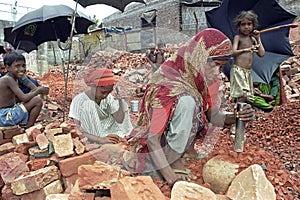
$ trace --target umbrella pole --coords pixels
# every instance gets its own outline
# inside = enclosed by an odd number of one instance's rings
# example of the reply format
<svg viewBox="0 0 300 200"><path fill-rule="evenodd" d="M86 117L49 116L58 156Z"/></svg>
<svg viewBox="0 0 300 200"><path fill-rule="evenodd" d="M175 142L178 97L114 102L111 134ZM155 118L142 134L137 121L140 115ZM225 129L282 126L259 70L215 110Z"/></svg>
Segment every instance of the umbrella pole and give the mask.
<svg viewBox="0 0 300 200"><path fill-rule="evenodd" d="M65 87L64 90L64 100L63 115L63 122L65 121L65 117L66 103L66 80L65 76L66 72L65 74L64 58L63 54L61 49L60 48L61 60L62 66L62 70L63 72L65 85L63 86Z"/></svg>
<svg viewBox="0 0 300 200"><path fill-rule="evenodd" d="M77 8L78 1L77 0L74 12L72 18L72 26L69 39L69 48L68 59L67 68L66 70L63 64L63 70L65 82L64 91L64 107L63 116L63 120L64 122L66 117L65 115L65 111L67 107L67 99L68 83L68 79L70 64L71 55L72 43L73 32L75 27L75 23Z"/></svg>

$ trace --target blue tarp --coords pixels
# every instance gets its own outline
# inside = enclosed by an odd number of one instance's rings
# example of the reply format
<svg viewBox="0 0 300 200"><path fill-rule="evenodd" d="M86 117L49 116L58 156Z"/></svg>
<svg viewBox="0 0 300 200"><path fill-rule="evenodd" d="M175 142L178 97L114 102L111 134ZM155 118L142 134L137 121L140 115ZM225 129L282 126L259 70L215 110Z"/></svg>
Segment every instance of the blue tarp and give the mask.
<svg viewBox="0 0 300 200"><path fill-rule="evenodd" d="M110 27L112 28L105 28L105 33L110 33L123 34L127 31L131 30L133 28L131 27L120 28L114 27Z"/></svg>

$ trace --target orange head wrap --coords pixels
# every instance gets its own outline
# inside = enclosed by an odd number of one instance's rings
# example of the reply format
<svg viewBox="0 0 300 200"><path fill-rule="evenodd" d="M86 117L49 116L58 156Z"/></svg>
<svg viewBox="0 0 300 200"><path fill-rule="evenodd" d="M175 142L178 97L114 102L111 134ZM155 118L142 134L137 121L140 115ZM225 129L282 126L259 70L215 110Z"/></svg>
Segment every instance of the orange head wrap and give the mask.
<svg viewBox="0 0 300 200"><path fill-rule="evenodd" d="M84 78L86 84L89 86L103 86L114 85L115 81L114 76L111 70L109 69L101 69L90 72L86 75L85 80Z"/></svg>

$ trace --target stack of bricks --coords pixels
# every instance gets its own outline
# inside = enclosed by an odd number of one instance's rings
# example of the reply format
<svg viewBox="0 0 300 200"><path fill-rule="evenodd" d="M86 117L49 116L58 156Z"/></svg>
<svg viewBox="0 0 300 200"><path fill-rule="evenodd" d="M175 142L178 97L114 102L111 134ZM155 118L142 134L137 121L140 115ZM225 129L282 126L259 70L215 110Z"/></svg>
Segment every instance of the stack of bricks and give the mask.
<svg viewBox="0 0 300 200"><path fill-rule="evenodd" d="M281 64L280 68L282 72L282 78L283 76L282 82L283 80L283 85L286 95L287 98L289 102L298 101L300 100L300 56L293 56L295 57L291 57L287 60Z"/></svg>
<svg viewBox="0 0 300 200"><path fill-rule="evenodd" d="M54 122L44 126L38 124L25 130L19 126L0 128L0 183L1 195L0 199L5 200L29 200L33 199L46 200L65 200L69 199L73 200L82 199L88 200L101 199L105 196L109 199L119 199L120 195L124 199L137 199L143 194L152 199L165 199L164 195L154 183L150 177L144 176L131 177L129 172L122 169L119 161L112 163L111 149L101 148L96 144L87 144L86 140L81 131L77 129L75 125L70 122ZM120 149L114 145L107 145L115 148Z"/></svg>

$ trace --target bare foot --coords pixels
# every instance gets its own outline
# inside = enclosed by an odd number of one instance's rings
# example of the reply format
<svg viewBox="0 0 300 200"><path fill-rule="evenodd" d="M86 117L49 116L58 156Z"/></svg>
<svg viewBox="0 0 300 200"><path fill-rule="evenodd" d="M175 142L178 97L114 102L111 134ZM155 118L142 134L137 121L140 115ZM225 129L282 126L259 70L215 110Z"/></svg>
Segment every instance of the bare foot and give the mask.
<svg viewBox="0 0 300 200"><path fill-rule="evenodd" d="M172 169L183 170L187 169L184 167L181 157L180 159L179 157L179 159L172 163L170 165Z"/></svg>
<svg viewBox="0 0 300 200"><path fill-rule="evenodd" d="M174 173L176 174L177 178L176 180L179 180L190 181L195 178L191 173L191 170L186 168L185 167L182 162L182 159L179 159L177 160L173 163L170 165L173 170Z"/></svg>
<svg viewBox="0 0 300 200"><path fill-rule="evenodd" d="M198 155L197 151L193 148L189 148L184 154L183 157L184 159L188 158L193 159L197 157Z"/></svg>

